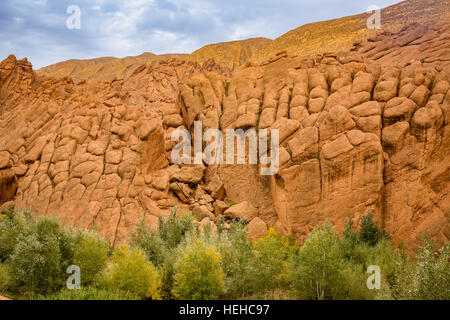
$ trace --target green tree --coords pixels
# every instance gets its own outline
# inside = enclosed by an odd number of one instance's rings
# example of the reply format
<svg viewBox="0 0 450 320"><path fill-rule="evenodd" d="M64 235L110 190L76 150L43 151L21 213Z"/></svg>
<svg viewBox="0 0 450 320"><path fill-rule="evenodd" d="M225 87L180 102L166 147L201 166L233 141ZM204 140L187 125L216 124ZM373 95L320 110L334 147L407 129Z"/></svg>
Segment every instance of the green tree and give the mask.
<svg viewBox="0 0 450 320"><path fill-rule="evenodd" d="M324 227L326 228L313 230L293 260L294 265L292 269L292 290L298 296L304 299L335 299L341 297L339 288L344 284L344 279L341 271L344 267L343 261L339 258L337 247L337 236L330 226Z"/></svg>
<svg viewBox="0 0 450 320"><path fill-rule="evenodd" d="M256 283L257 271L255 263L255 253L252 242L248 240L248 236L244 229L245 225L242 221L235 223L231 223L229 231L224 229L220 233L217 240L217 245L221 258L221 267L224 273L224 285L227 298L234 298L245 297L255 292L256 288Z"/></svg>
<svg viewBox="0 0 450 320"><path fill-rule="evenodd" d="M24 237L31 232L33 224L32 219L27 214L11 211L10 211L0 214L0 261L6 261L13 252L15 247L20 240L20 239Z"/></svg>
<svg viewBox="0 0 450 320"><path fill-rule="evenodd" d="M265 237L255 240L254 247L256 251L255 262L257 273L254 280L258 291L266 293L272 293L272 299L275 289L283 287L288 287L288 257L297 252L298 248L292 238L284 237L278 235L274 228L270 228Z"/></svg>
<svg viewBox="0 0 450 320"><path fill-rule="evenodd" d="M145 254L148 259L156 266L162 266L165 262L165 260L170 250L163 239L158 231L155 231L150 228L146 226L145 219L145 214L137 226L131 237L131 245L140 248ZM166 226L166 222L162 221L160 221L160 225L164 226L166 238L173 238L168 234L173 234L175 231L168 231ZM167 222L171 226L178 226L178 223ZM169 217L169 221L173 219L173 217ZM182 241L177 239L174 242Z"/></svg>
<svg viewBox="0 0 450 320"><path fill-rule="evenodd" d="M300 249L297 255L293 256L291 267L291 288L294 294L299 297L305 299L364 299L369 298L370 293L366 287L366 282L363 276L364 271L361 265L354 264L344 258L339 247L339 242L337 234L332 230L331 226L327 223L324 228L315 229L310 234L308 238Z"/></svg>
<svg viewBox="0 0 450 320"><path fill-rule="evenodd" d="M174 279L173 295L178 299L195 300L211 300L219 298L223 294L224 288L223 277L223 273L220 266L221 258L215 247L205 243L199 239L193 239L179 250L179 256L174 267L175 274Z"/></svg>
<svg viewBox="0 0 450 320"><path fill-rule="evenodd" d="M38 234L33 233L20 241L16 246L14 252L11 256L10 263L11 276L13 280L13 286L19 293L27 293L31 295L34 293L41 293L45 294L53 291L62 285L62 275L60 267L61 254L58 239L54 237L48 237L44 240L40 239Z"/></svg>
<svg viewBox="0 0 450 320"><path fill-rule="evenodd" d="M450 244L444 245L436 255L434 251L432 243L426 236L423 246L417 255L417 259L413 273L414 282L413 297L417 299L432 300L450 300L450 266L449 262L450 256Z"/></svg>
<svg viewBox="0 0 450 320"><path fill-rule="evenodd" d="M81 271L81 280L83 284L90 284L94 282L99 274L104 270L107 264L109 246L95 234L91 233L80 233L74 249L73 264L79 266Z"/></svg>
<svg viewBox="0 0 450 320"><path fill-rule="evenodd" d="M360 235L360 240L372 246L376 245L378 241L384 238L389 239L390 237L388 233L384 230L380 230L376 223L373 221L373 217L370 210L369 210L368 214L362 218L360 225L360 230L359 237Z"/></svg>
<svg viewBox="0 0 450 320"><path fill-rule="evenodd" d="M177 217L177 208L173 209L168 217L159 216L159 231L161 239L165 242L167 248L172 249L177 247L182 241L184 239L186 234L193 230L193 218L191 214L187 214L181 218Z"/></svg>
<svg viewBox="0 0 450 320"><path fill-rule="evenodd" d="M160 286L160 276L157 269L147 260L143 252L137 248L131 249L127 246L122 246L116 249L112 257L112 262L108 269L104 279L100 285L109 290L119 289L123 291L139 297L143 299L147 298L156 299L160 299L160 294L159 290Z"/></svg>

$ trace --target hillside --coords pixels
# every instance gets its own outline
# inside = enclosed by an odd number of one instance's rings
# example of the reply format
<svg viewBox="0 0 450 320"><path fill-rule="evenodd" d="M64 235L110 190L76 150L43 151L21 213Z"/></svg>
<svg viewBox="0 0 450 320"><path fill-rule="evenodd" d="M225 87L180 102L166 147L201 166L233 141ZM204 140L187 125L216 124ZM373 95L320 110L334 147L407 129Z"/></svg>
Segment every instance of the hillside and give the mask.
<svg viewBox="0 0 450 320"><path fill-rule="evenodd" d="M232 70L236 70L251 58L256 53L270 44L272 40L265 38L253 38L251 39L213 44L205 46L186 57L188 59L199 63L203 63L211 59L214 59L216 63L227 67Z"/></svg>
<svg viewBox="0 0 450 320"><path fill-rule="evenodd" d="M123 79L129 76L138 67L146 63L153 61L157 61L165 59L182 57L185 55L179 54L156 55L151 53L144 53L138 56L122 58L107 57L84 60L70 60L62 62L39 69L37 73L41 75L55 77L55 78L70 77L76 82L87 80L88 82L95 81L107 81L115 79Z"/></svg>
<svg viewBox="0 0 450 320"><path fill-rule="evenodd" d="M327 52L337 52L341 50L349 50L356 40L363 39L375 34L377 30L369 30L366 25L367 20L370 14L364 13L362 14L309 24L302 26L287 33L274 40L266 47L257 52L250 60L254 63L262 63L280 51L286 51L290 54L295 55L312 55ZM450 21L450 0L408 0L383 9L381 13L381 27L382 31L390 31L395 32L400 30L404 26L414 22L423 23L432 21L435 22L446 22Z"/></svg>
<svg viewBox="0 0 450 320"><path fill-rule="evenodd" d="M57 78L66 77L71 77L76 83L84 79L88 82L99 81L107 81L115 79L124 79L128 77L140 66L150 62L173 58L179 58L203 64L208 63L212 60L226 68L233 70L240 66L250 58L254 53L268 44L272 40L264 38L251 39L213 44L208 45L190 54L176 54L156 55L151 53L147 53L134 57L119 58L107 57L85 60L69 60L45 67L37 70L38 74Z"/></svg>

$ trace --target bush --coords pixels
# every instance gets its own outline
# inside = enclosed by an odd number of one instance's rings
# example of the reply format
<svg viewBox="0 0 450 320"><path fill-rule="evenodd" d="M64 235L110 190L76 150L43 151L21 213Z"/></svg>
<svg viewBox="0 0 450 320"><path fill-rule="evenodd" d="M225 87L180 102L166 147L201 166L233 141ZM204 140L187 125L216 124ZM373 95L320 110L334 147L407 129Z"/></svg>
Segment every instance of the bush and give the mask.
<svg viewBox="0 0 450 320"><path fill-rule="evenodd" d="M377 244L377 245L370 250L369 257L364 266L365 270L369 265L376 265L380 267L382 272L382 281L391 287L395 282L395 278L399 271L399 267L403 264L403 260L405 259L399 252L395 250L390 241L386 239L381 239Z"/></svg>
<svg viewBox="0 0 450 320"><path fill-rule="evenodd" d="M64 280L61 265L62 257L60 245L61 236L58 222L47 219L41 219L35 225L31 233L24 238L20 238L14 249L14 251L9 260L13 288L20 293L29 293L27 294L40 293L45 294L51 292L61 286Z"/></svg>
<svg viewBox="0 0 450 320"><path fill-rule="evenodd" d="M263 238L256 240L254 246L257 253L255 259L255 264L257 272L255 279L254 279L257 291L265 293L272 292L272 299L275 289L284 287L288 287L288 266L287 261L289 256L296 253L298 249L293 239L285 237L279 236L273 228L270 228L266 236Z"/></svg>
<svg viewBox="0 0 450 320"><path fill-rule="evenodd" d="M450 300L450 267L449 263L450 253L450 243L443 247L442 247L437 255L434 253L432 243L427 237L424 241L423 246L417 255L417 259L414 270L412 268L413 287L410 291L412 294L411 298L427 300Z"/></svg>
<svg viewBox="0 0 450 320"><path fill-rule="evenodd" d="M159 233L161 238L165 244L168 249L173 249L177 247L182 241L185 237L186 234L194 229L193 223L193 219L192 215L188 214L182 218L176 217L177 208L175 208L166 219L160 215L159 220Z"/></svg>
<svg viewBox="0 0 450 320"><path fill-rule="evenodd" d="M244 230L244 224L241 222L237 223L232 223L229 231L222 230L217 240L217 245L221 258L221 267L224 273L224 279L225 293L227 298L235 298L248 296L256 291L255 280L257 276L257 271L255 264L255 257L253 245L248 239L247 234Z"/></svg>
<svg viewBox="0 0 450 320"><path fill-rule="evenodd" d="M363 271L360 266L352 264L344 259L340 253L338 239L336 234L328 224L324 228L313 230L297 254L292 258L291 273L291 288L294 294L303 299L362 299L366 297L364 293L369 293L366 287L366 281L362 278Z"/></svg>
<svg viewBox="0 0 450 320"><path fill-rule="evenodd" d="M40 295L34 298L36 300L104 300L136 300L139 298L131 294L131 293L118 290L108 290L100 289L90 286L89 287L83 288L79 290L74 290L64 289L55 293L48 295Z"/></svg>
<svg viewBox="0 0 450 320"><path fill-rule="evenodd" d="M100 272L104 270L107 264L109 246L95 234L91 233L80 233L78 237L74 251L73 260L73 264L79 266L81 271L81 280L82 284L90 284L95 281Z"/></svg>
<svg viewBox="0 0 450 320"><path fill-rule="evenodd" d="M161 286L160 290L161 294L161 298L165 300L172 300L175 298L172 292L174 283L174 276L175 272L174 268L176 261L176 256L171 254L167 255L163 265L160 267L161 279Z"/></svg>
<svg viewBox="0 0 450 320"><path fill-rule="evenodd" d="M355 256L355 250L360 243L360 239L359 235L353 228L353 220L349 219L342 233L342 237L339 240L338 246L339 254L345 259L350 260L348 261L354 260Z"/></svg>
<svg viewBox="0 0 450 320"><path fill-rule="evenodd" d="M161 276L161 283L160 292L161 298L169 300L174 298L172 292L173 286L174 266L176 259L174 252L179 244L184 240L187 233L193 230L193 216L187 215L183 218L178 218L174 209L167 218L159 217L159 231L155 231L145 225L145 214L141 221L137 226L135 231L132 235L131 240L132 246L136 247L142 250L149 261L154 265L159 268Z"/></svg>
<svg viewBox="0 0 450 320"><path fill-rule="evenodd" d="M108 269L102 284L105 289L115 290L116 288L134 295L143 299L149 298L154 299L159 299L160 297L159 291L160 283L160 277L157 270L146 258L143 252L139 248L131 249L126 246L122 246L116 249L112 257L112 262Z"/></svg>
<svg viewBox="0 0 450 320"><path fill-rule="evenodd" d="M376 224L373 220L373 216L372 216L370 209L368 214L362 218L360 225L360 234L359 232L360 241L364 242L371 246L376 245L380 240L385 239L389 239L390 237L388 233L384 230L380 230Z"/></svg>
<svg viewBox="0 0 450 320"><path fill-rule="evenodd" d="M211 300L219 298L223 294L224 288L222 268L220 268L221 258L215 247L199 239L187 239L187 243L178 250L179 255L174 267L174 286L172 292L175 298L185 300Z"/></svg>
<svg viewBox="0 0 450 320"><path fill-rule="evenodd" d="M0 264L0 293L6 293L7 290L11 279L8 267L4 264Z"/></svg>
<svg viewBox="0 0 450 320"><path fill-rule="evenodd" d="M144 252L146 256L154 265L159 267L163 265L168 254L169 250L166 246L166 244L161 237L159 232L154 231L146 226L145 221L145 215L137 226L135 231L131 237L131 242L132 246L140 248ZM169 232L165 226L166 238L173 238L167 234L172 234L175 232ZM165 225L165 221L160 221L160 225ZM178 223L174 223L171 225L178 225Z"/></svg>
<svg viewBox="0 0 450 320"><path fill-rule="evenodd" d="M13 252L16 245L20 239L24 237L31 232L32 220L29 215L23 213L19 213L10 211L5 213L0 214L0 262L6 261Z"/></svg>

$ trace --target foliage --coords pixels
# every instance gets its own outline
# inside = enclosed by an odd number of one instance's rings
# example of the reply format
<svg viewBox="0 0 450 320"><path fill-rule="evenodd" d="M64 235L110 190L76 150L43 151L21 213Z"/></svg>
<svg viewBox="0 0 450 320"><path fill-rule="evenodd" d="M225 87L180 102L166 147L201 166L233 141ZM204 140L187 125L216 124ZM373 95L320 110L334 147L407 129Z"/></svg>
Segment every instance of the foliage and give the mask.
<svg viewBox="0 0 450 320"><path fill-rule="evenodd" d="M232 200L228 200L224 202L226 203L226 204L231 207L232 206L236 205L238 203Z"/></svg>
<svg viewBox="0 0 450 320"><path fill-rule="evenodd" d="M297 255L293 256L291 268L291 287L294 294L299 297L305 299L362 299L369 298L370 292L365 287L366 283L362 266L352 263L345 259L340 250L339 239L337 235L327 223L324 228L314 229L300 249Z"/></svg>
<svg viewBox="0 0 450 320"><path fill-rule="evenodd" d="M193 221L194 219L192 215L188 214L181 218L176 216L177 208L173 209L170 214L167 218L159 216L159 233L161 238L169 249L176 248L181 242L189 231L193 230Z"/></svg>
<svg viewBox="0 0 450 320"><path fill-rule="evenodd" d="M394 297L400 299L438 300L450 300L450 266L449 262L450 256L450 244L446 243L436 254L433 249L432 243L426 236L422 247L417 254L417 260L413 263L405 263L399 271L394 286Z"/></svg>
<svg viewBox="0 0 450 320"><path fill-rule="evenodd" d="M165 300L172 300L175 298L172 292L173 287L174 283L174 275L175 271L174 268L176 261L176 256L171 254L166 256L164 263L160 268L161 276L161 286L160 290L161 294L161 298Z"/></svg>
<svg viewBox="0 0 450 320"><path fill-rule="evenodd" d="M223 272L220 266L221 258L215 247L203 239L198 238L196 239L188 239L183 247L182 245L178 253L179 255L174 267L174 284L172 292L175 298L186 300L210 300L219 298L223 293L224 289L223 276Z"/></svg>
<svg viewBox="0 0 450 320"><path fill-rule="evenodd" d="M32 299L39 300L60 300L58 301L69 300L73 301L76 300L98 300L102 301L111 300L137 300L140 298L130 293L114 289L106 290L97 288L90 286L78 290L74 290L64 289L60 291L47 295L38 295Z"/></svg>
<svg viewBox="0 0 450 320"><path fill-rule="evenodd" d="M104 270L107 264L109 246L94 233L80 233L77 240L73 257L73 264L79 266L81 271L81 281L83 285L93 283L101 272Z"/></svg>
<svg viewBox="0 0 450 320"><path fill-rule="evenodd" d="M159 268L161 277L161 283L160 292L161 298L169 300L174 298L172 293L173 285L174 267L175 261L174 252L180 243L184 240L187 233L194 230L193 222L193 218L189 213L182 218L176 217L176 207L167 218L159 217L158 231L155 231L145 225L145 215L137 226L135 231L132 235L131 240L132 245L142 250L145 254L148 260L154 265Z"/></svg>
<svg viewBox="0 0 450 320"><path fill-rule="evenodd" d="M56 221L48 219L40 219L35 224L32 230L29 234L20 237L9 260L12 280L12 287L19 292L31 294L36 293L48 293L60 287L63 282L63 272L61 266L61 262L63 258L61 247L61 236L59 224Z"/></svg>
<svg viewBox="0 0 450 320"><path fill-rule="evenodd" d="M255 278L257 278L257 272L255 264L255 253L252 243L248 240L247 235L244 229L245 224L241 221L236 223L232 223L229 230L224 229L219 234L217 241L217 247L221 257L221 267L224 273L224 279L225 293L228 298L235 298L248 296L256 290L255 283Z"/></svg>
<svg viewBox="0 0 450 320"><path fill-rule="evenodd" d="M328 226L323 229L314 229L299 251L298 255L294 256L291 276L292 282L291 286L294 293L299 297L305 299L331 299L340 298L339 288L344 284L344 279L341 271L344 267L343 261L339 258L337 247L337 234Z"/></svg>
<svg viewBox="0 0 450 320"><path fill-rule="evenodd" d="M430 300L450 300L450 267L449 263L450 255L450 243L440 249L438 256L434 253L431 241L426 238L423 246L419 253L418 252L415 272L416 284L416 298Z"/></svg>
<svg viewBox="0 0 450 320"><path fill-rule="evenodd" d="M271 292L273 298L273 293L276 288L288 287L288 257L294 254L299 250L292 238L279 236L274 228L270 228L266 236L255 241L254 247L257 253L255 259L255 269L259 271L255 279L254 279L257 291L268 293Z"/></svg>
<svg viewBox="0 0 450 320"><path fill-rule="evenodd" d="M31 232L32 222L29 216L23 213L17 213L9 211L0 215L0 262L8 259L13 252L16 245L19 242L20 238Z"/></svg>
<svg viewBox="0 0 450 320"><path fill-rule="evenodd" d="M370 211L367 215L362 218L360 225L360 234L359 232L360 241L364 242L371 246L376 245L380 240L385 239L389 239L388 233L384 230L380 230L379 228L373 220L373 217Z"/></svg>
<svg viewBox="0 0 450 320"><path fill-rule="evenodd" d="M160 233L151 229L146 226L145 221L145 214L141 222L137 226L135 231L131 237L131 245L140 248L145 254L148 259L156 266L162 266L165 262L165 260L169 252L169 249L164 241L161 237ZM166 239L177 238L174 236L169 236L169 233L173 234L175 232L169 232L165 226L166 234ZM160 221L160 225L164 225L169 222ZM173 225L178 226L177 222L172 224ZM173 219L171 216L169 219Z"/></svg>
<svg viewBox="0 0 450 320"><path fill-rule="evenodd" d="M11 280L11 278L8 267L6 264L0 264L0 293L5 293L8 289L9 284Z"/></svg>
<svg viewBox="0 0 450 320"><path fill-rule="evenodd" d="M116 249L112 257L112 262L108 269L104 278L100 283L105 288L109 290L116 288L134 295L143 299L147 298L156 299L160 298L159 290L160 286L160 277L158 271L146 258L143 252L137 248L131 249L127 246L122 246Z"/></svg>
<svg viewBox="0 0 450 320"><path fill-rule="evenodd" d="M356 229L350 219L340 237L328 224L312 231L302 247L298 246L293 238L280 236L270 227L266 236L254 241L249 241L244 221L227 223L219 220L216 232L208 227L200 229L195 225L193 216L177 217L175 208L168 217L159 218L159 231L146 227L144 216L131 237L131 247L124 246L112 250L97 234L60 227L57 221L46 218L33 218L30 213L9 211L0 215L0 292L45 300L79 300L166 299L238 299L251 297L272 298L286 297L287 289L299 299L450 299L449 243L435 253L430 240L426 239L422 248L418 251L415 259L408 259L402 246L395 250L388 237L374 222L370 213L361 220L360 228ZM67 278L66 269L71 264L78 265L81 269L82 290L63 289ZM372 264L381 268L381 290L369 290L366 285L369 275L365 272Z"/></svg>

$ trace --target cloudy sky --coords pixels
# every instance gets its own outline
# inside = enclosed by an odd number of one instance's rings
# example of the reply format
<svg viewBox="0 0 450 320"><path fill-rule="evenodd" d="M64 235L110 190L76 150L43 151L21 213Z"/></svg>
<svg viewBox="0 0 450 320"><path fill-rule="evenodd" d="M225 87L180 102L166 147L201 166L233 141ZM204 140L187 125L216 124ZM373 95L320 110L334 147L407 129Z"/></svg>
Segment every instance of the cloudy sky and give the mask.
<svg viewBox="0 0 450 320"><path fill-rule="evenodd" d="M290 30L307 23L336 18L363 12L372 4L382 8L399 2L399 0L163 0L79 0L1 0L0 5L0 61L13 53L19 58L27 57L33 64L35 69L64 60L72 59L83 59L107 56L123 57L133 55L138 55L144 52L163 53L189 53L207 44L256 37L275 38ZM80 10L80 29L72 28L77 26L76 11L67 10L76 5Z"/></svg>

